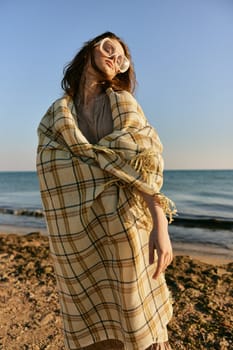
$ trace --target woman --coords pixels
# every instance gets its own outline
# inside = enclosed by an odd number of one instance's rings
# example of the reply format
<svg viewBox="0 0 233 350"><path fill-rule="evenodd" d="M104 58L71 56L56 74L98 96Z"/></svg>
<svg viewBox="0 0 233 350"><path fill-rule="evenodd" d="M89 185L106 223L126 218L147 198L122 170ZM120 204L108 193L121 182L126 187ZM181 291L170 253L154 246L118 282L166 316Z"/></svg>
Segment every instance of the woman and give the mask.
<svg viewBox="0 0 233 350"><path fill-rule="evenodd" d="M106 32L85 44L65 70L62 86L65 91L64 96L53 103L43 118L38 128L39 142L37 160L37 168L40 184L41 194L49 235L51 252L54 262L63 319L66 349L123 349L128 350L169 349L166 326L172 315L172 309L168 291L163 273L172 260L172 250L168 232L166 214L172 216L171 201L159 192L162 185L163 160L161 156L162 146L156 132L148 123L140 107L132 95L135 84L135 76L128 48L114 33Z"/></svg>

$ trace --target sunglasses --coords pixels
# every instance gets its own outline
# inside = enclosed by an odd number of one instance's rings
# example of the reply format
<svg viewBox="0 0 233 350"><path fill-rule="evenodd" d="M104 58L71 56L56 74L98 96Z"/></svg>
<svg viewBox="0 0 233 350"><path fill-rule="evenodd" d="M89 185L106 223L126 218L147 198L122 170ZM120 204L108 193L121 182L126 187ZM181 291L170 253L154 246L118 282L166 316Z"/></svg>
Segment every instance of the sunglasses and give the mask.
<svg viewBox="0 0 233 350"><path fill-rule="evenodd" d="M117 49L115 44L112 40L108 38L104 38L95 44L94 46L98 46L99 44L99 48L102 54L107 57L109 58L116 57L115 61L118 67L120 72L123 73L127 71L130 65L130 63L127 57L123 54L117 52Z"/></svg>

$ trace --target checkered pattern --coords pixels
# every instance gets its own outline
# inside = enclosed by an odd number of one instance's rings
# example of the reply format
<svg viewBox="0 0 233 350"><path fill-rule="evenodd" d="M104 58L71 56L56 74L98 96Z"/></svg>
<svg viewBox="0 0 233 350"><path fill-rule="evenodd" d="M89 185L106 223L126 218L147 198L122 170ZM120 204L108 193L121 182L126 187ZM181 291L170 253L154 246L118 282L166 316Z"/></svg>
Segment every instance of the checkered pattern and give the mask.
<svg viewBox="0 0 233 350"><path fill-rule="evenodd" d="M78 120L72 99L66 95L54 103L43 118L38 128L39 142L37 160L37 169L40 183L41 195L49 234L51 253L54 261L63 318L65 339L67 349L80 349L90 344L109 339L117 339L123 342L126 350L143 350L153 343L167 341L166 326L172 316L172 309L164 276L160 276L156 281L151 279L155 266L148 265L148 236L152 227L152 221L144 202L138 199L138 190L151 194L158 193L162 184L163 161L161 156L162 146L155 130L148 123L140 107L132 95L127 92L118 92L108 89L107 93L110 100L114 126L114 131L99 141L97 145L90 144L78 128Z"/></svg>

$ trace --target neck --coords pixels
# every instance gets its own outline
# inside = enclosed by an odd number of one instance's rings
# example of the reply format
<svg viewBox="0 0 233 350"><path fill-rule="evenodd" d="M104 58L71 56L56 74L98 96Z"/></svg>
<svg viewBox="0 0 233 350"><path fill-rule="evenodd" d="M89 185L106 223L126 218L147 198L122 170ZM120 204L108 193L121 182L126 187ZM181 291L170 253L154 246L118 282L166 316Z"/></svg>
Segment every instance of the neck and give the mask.
<svg viewBox="0 0 233 350"><path fill-rule="evenodd" d="M99 95L101 92L102 91L100 82L99 81L96 72L95 72L91 69L87 69L86 73L84 77L83 85L82 90L82 104L85 106L91 103L95 97Z"/></svg>

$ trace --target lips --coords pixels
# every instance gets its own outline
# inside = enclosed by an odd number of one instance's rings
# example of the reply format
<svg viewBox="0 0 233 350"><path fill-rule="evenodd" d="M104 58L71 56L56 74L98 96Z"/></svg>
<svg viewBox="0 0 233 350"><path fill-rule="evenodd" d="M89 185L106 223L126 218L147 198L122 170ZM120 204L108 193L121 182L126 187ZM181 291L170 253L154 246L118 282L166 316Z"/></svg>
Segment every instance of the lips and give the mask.
<svg viewBox="0 0 233 350"><path fill-rule="evenodd" d="M112 61L107 60L105 61L108 66L113 69L113 65Z"/></svg>

